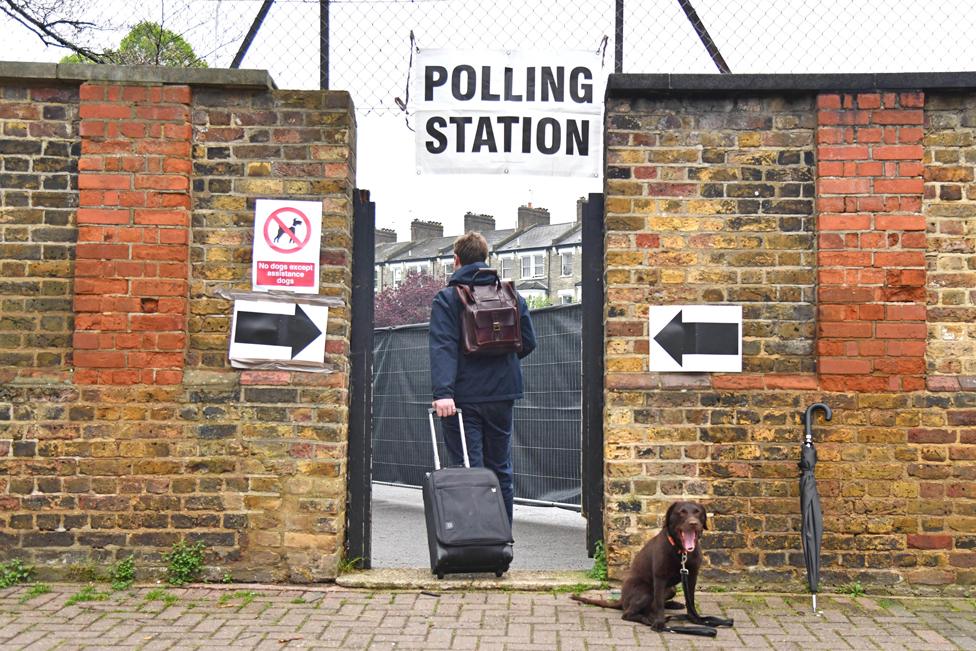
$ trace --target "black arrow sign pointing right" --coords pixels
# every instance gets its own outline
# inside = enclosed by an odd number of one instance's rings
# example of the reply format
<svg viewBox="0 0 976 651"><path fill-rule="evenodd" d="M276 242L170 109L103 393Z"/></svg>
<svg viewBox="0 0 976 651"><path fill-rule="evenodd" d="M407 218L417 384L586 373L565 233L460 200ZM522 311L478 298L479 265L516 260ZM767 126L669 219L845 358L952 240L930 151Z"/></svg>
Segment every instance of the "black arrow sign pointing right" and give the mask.
<svg viewBox="0 0 976 651"><path fill-rule="evenodd" d="M290 347L292 360L313 341L321 335L321 331L300 306L296 304L294 315L241 311L237 312L237 323L234 342L241 343Z"/></svg>
<svg viewBox="0 0 976 651"><path fill-rule="evenodd" d="M676 316L653 338L679 365L683 365L683 355L697 354L712 355L737 355L739 351L739 323L684 323L680 309Z"/></svg>

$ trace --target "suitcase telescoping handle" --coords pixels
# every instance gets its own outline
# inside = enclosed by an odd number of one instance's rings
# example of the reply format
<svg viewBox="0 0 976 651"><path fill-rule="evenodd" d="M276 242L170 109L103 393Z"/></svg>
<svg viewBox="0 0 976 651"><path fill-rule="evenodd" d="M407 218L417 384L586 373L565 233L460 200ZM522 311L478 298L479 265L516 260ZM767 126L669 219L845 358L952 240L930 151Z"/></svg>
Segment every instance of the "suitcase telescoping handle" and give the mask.
<svg viewBox="0 0 976 651"><path fill-rule="evenodd" d="M433 408L429 408L428 410L435 465L435 470L441 469L436 436L435 427L433 418L435 411ZM457 409L456 412L460 429L460 435L462 447L464 464L466 468L470 467L461 409Z"/></svg>

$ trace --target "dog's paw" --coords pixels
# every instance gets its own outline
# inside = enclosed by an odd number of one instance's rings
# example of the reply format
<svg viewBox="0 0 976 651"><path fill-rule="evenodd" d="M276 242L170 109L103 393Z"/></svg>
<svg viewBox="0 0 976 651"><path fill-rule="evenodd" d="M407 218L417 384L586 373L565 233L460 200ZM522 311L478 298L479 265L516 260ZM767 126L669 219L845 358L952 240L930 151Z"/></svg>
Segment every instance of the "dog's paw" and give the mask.
<svg viewBox="0 0 976 651"><path fill-rule="evenodd" d="M673 600L665 601L664 608L671 610L685 610L685 604L681 602Z"/></svg>

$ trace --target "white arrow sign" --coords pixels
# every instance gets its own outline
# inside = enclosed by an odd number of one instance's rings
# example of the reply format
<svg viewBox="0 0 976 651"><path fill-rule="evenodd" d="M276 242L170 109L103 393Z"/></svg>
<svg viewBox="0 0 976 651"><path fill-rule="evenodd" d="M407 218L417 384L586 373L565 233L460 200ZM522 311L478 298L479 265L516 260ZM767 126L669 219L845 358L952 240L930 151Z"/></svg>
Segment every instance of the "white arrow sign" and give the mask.
<svg viewBox="0 0 976 651"><path fill-rule="evenodd" d="M254 300L235 300L230 348L230 357L232 364L236 361L252 363L263 361L285 361L323 364L325 355L325 334L328 317L328 307L324 305Z"/></svg>
<svg viewBox="0 0 976 651"><path fill-rule="evenodd" d="M742 306L679 305L675 306L651 306L649 310L649 370L659 372L742 372Z"/></svg>

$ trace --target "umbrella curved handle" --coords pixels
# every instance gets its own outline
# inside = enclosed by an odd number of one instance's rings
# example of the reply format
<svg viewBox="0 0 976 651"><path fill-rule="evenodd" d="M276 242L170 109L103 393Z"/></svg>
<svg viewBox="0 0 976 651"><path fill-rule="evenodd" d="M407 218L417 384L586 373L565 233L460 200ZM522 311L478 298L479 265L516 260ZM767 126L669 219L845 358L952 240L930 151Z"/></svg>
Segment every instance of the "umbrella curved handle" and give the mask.
<svg viewBox="0 0 976 651"><path fill-rule="evenodd" d="M819 402L809 405L804 413L805 435L805 443L809 444L812 443L812 426L814 414L818 409L824 412L824 419L829 422L832 418L832 409L825 403Z"/></svg>

